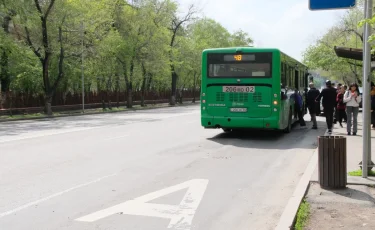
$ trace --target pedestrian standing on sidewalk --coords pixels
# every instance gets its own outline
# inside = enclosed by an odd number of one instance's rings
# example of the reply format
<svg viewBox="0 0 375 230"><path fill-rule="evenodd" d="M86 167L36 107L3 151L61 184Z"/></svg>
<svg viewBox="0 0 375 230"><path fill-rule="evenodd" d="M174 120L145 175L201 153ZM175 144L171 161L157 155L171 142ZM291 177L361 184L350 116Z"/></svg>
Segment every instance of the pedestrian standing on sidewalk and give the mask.
<svg viewBox="0 0 375 230"><path fill-rule="evenodd" d="M328 130L329 135L330 134L332 133L333 123L333 114L336 103L336 89L332 87L332 84L330 80L326 80L326 88L324 88L316 99L316 101L320 103L320 101L323 97L323 102L322 102L324 113L326 117L326 121Z"/></svg>
<svg viewBox="0 0 375 230"><path fill-rule="evenodd" d="M307 98L306 101L307 105L311 118L313 125L312 129L317 129L317 126L316 115L320 113L320 105L314 100L319 96L320 92L320 91L315 88L314 83L310 83L309 85L310 89L307 94Z"/></svg>
<svg viewBox="0 0 375 230"><path fill-rule="evenodd" d="M337 109L337 102L336 100L336 105L334 111L334 119L333 123L336 124L339 118L338 112ZM342 85L343 84L339 83L338 82L336 90L336 94L339 94L341 90Z"/></svg>
<svg viewBox="0 0 375 230"><path fill-rule="evenodd" d="M344 99L345 89L342 85L341 87L338 94L337 95L336 101L337 101L336 113L337 113L339 123L341 127L343 127L342 122L345 117L346 111L346 105L343 100Z"/></svg>
<svg viewBox="0 0 375 230"><path fill-rule="evenodd" d="M348 135L351 135L351 131L353 131L353 135L356 135L357 131L357 127L358 125L357 120L359 109L359 104L361 101L361 96L359 93L358 85L356 83L352 83L349 88L349 91L346 92L344 96L344 103L346 103L347 121L347 131ZM353 129L351 129L352 123L353 121Z"/></svg>

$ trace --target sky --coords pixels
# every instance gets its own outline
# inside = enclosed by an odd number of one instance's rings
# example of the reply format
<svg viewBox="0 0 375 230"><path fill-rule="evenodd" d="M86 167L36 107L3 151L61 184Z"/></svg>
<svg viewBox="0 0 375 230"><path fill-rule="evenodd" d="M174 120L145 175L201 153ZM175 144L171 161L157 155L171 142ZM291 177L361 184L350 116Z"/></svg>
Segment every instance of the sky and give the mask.
<svg viewBox="0 0 375 230"><path fill-rule="evenodd" d="M249 34L254 41L254 46L259 47L267 47L278 48L287 54L302 62L302 54L307 47L312 44L332 26L339 21L341 17L345 14L346 10L309 11L309 0L177 0L180 5L180 9L181 13L186 12L188 6L193 3L198 6L201 11L200 14L213 19L218 22L231 32L241 29Z"/></svg>

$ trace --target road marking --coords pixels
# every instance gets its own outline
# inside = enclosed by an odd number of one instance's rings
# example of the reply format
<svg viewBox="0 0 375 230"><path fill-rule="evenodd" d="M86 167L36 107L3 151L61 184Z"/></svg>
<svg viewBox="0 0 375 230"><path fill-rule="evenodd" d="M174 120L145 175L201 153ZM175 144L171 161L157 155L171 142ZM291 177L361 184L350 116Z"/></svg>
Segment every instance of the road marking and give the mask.
<svg viewBox="0 0 375 230"><path fill-rule="evenodd" d="M317 164L318 158L318 150L316 149L313 154L309 163L294 192L292 196L289 200L279 220L279 222L275 229L276 230L288 230L292 229L294 220L301 202L305 195L309 185L310 181L311 178L315 170Z"/></svg>
<svg viewBox="0 0 375 230"><path fill-rule="evenodd" d="M194 215L202 199L208 184L208 180L204 179L193 179L180 184L165 188L125 202L90 214L76 219L76 221L93 222L98 220L118 213L131 215L135 215L155 217L171 219L168 228L172 228L182 230L189 230L191 226ZM172 205L149 203L145 203L155 199L180 190L184 189L189 188L179 205Z"/></svg>
<svg viewBox="0 0 375 230"><path fill-rule="evenodd" d="M0 218L7 216L22 210L30 207L31 206L38 204L64 194L78 189L100 181L109 177L111 177L117 175L117 173L109 175L105 176L104 176L92 181L75 186L65 190L51 195L46 197L26 204L11 210L3 213L0 213Z"/></svg>
<svg viewBox="0 0 375 230"><path fill-rule="evenodd" d="M13 138L6 140L8 139L2 140L0 138L0 143L4 143L14 141L23 140L27 139L43 137L47 136L51 136L60 134L64 134L74 132L84 131L94 129L101 128L99 127L88 127L84 128L72 129L60 131L54 131L49 133L31 134L31 136L23 136L20 134L22 136L18 137ZM39 131L36 131L36 132L40 132ZM43 132L44 131L40 131L41 132Z"/></svg>
<svg viewBox="0 0 375 230"><path fill-rule="evenodd" d="M122 138L131 136L129 135L131 134L127 134L125 135L114 137L112 137L104 139L105 140L112 140Z"/></svg>

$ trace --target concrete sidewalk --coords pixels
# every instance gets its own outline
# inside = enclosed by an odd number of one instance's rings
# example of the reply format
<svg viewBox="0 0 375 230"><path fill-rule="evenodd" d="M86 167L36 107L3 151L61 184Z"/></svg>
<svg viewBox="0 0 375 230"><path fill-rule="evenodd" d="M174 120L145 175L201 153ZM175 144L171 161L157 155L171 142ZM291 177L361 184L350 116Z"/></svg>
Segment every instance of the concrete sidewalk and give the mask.
<svg viewBox="0 0 375 230"><path fill-rule="evenodd" d="M375 229L375 177L369 177L365 179L361 177L348 176L347 180L348 184L347 189L333 190L322 189L318 182L318 166L317 164L315 170L311 178L310 186L306 196L306 200L310 205L310 216L308 224L304 229L312 230L313 229ZM359 163L362 159L362 112L358 117L358 131L357 136L347 136L346 123L343 123L344 129L337 124L335 126L332 135L339 136L343 136L347 138L347 172L355 171L359 169ZM372 143L372 161L375 161L375 145ZM375 138L375 130L371 129L372 139Z"/></svg>

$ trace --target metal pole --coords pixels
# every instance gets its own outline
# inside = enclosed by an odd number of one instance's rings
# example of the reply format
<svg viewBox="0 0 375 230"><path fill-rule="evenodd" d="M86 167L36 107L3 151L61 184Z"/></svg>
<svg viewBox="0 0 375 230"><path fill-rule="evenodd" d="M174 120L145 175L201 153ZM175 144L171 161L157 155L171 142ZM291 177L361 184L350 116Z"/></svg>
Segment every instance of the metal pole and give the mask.
<svg viewBox="0 0 375 230"><path fill-rule="evenodd" d="M363 67L363 94L362 92L363 100L363 142L362 165L362 177L367 179L368 175L368 162L368 154L371 154L371 150L369 147L370 135L370 92L370 79L369 79L371 68L371 48L368 39L371 32L371 28L369 23L365 23L364 36ZM372 0L366 0L364 9L365 13L365 18L369 20L372 16Z"/></svg>
<svg viewBox="0 0 375 230"><path fill-rule="evenodd" d="M84 61L84 25L82 20L81 25L81 39L82 43L81 60L81 71L82 77L81 75L82 83L82 112L85 113L85 97L84 80L84 69L83 65Z"/></svg>

